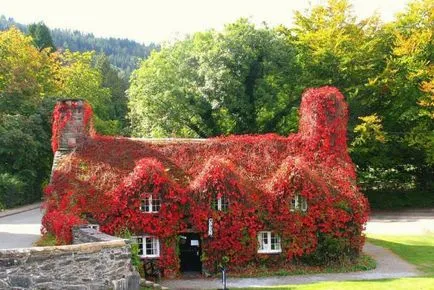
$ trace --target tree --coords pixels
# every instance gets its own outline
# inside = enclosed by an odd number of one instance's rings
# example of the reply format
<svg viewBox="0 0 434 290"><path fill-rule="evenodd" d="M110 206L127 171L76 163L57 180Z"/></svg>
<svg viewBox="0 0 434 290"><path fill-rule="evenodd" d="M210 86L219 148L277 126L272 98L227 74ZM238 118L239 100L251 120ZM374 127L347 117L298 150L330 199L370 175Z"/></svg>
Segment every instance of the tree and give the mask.
<svg viewBox="0 0 434 290"><path fill-rule="evenodd" d="M129 100L130 118L134 135L143 136L173 136L204 137L235 133L251 133L278 132L285 134L296 128L296 107L302 89L296 81L299 71L295 59L295 51L274 31L266 27L258 29L244 18L234 23L227 25L223 32L210 31L196 34L184 40L164 48L159 52L153 52L148 60L143 61L140 68L133 73L129 90Z"/></svg>
<svg viewBox="0 0 434 290"><path fill-rule="evenodd" d="M97 129L102 133L111 133L118 130L118 121L110 119L111 102L110 89L103 87L103 78L99 69L93 67L93 53L72 53L68 51L63 53L57 52L49 53L47 49L38 50L34 45L31 36L26 36L15 28L0 32L0 186L0 208L14 206L39 200L41 195L43 185L48 182L52 161L52 153L50 149L51 123L51 115L56 99L60 97L75 98L83 98L90 102L93 106L97 115L95 120Z"/></svg>
<svg viewBox="0 0 434 290"><path fill-rule="evenodd" d="M40 23L29 24L28 29L30 36L32 36L35 45L39 50L48 49L50 50L48 51L54 51L56 50L49 28L42 22L38 22Z"/></svg>
<svg viewBox="0 0 434 290"><path fill-rule="evenodd" d="M0 113L8 113L12 114L16 113L27 114L33 113L41 102L43 98L55 92L56 91L55 74L55 59L45 51L40 52L33 46L31 37L25 36L15 28L0 33Z"/></svg>
<svg viewBox="0 0 434 290"><path fill-rule="evenodd" d="M109 88L103 88L102 83L103 79L101 73L97 68L93 67L93 62L94 52L87 52L83 53L75 52L71 52L69 50L57 55L59 63L57 76L58 90L58 95L67 98L78 98L86 100L92 105L95 113L93 121L96 129L99 133L108 134L112 134L119 131L119 125L117 121L110 119L109 109L110 105L110 92Z"/></svg>
<svg viewBox="0 0 434 290"><path fill-rule="evenodd" d="M128 87L128 81L121 77L121 72L110 64L109 60L106 55L102 54L96 55L94 60L95 64L94 65L99 71L102 77L102 81L101 86L110 90L110 100L108 104L107 103L109 119L118 121L119 130L115 131L114 134L127 133L127 123L126 119L127 109L127 102L126 91Z"/></svg>
<svg viewBox="0 0 434 290"><path fill-rule="evenodd" d="M432 84L434 77L434 35L432 23L434 22L434 3L429 0L420 0L410 2L405 12L399 14L394 22L387 27L393 34L393 49L385 69L376 80L376 85L386 90L391 100L387 109L384 113L386 130L397 131L398 135L394 138L402 149L393 159L412 168L416 179L416 186L424 190L432 189L433 185L432 177L434 173L434 129L433 114L434 110ZM408 155L401 154L409 151Z"/></svg>
<svg viewBox="0 0 434 290"><path fill-rule="evenodd" d="M40 200L42 189L42 184L48 182L48 178L51 167L52 156L49 143L50 133L45 127L43 118L40 113L36 113L29 116L4 114L0 116L0 149L0 191L0 207L11 207Z"/></svg>
<svg viewBox="0 0 434 290"><path fill-rule="evenodd" d="M372 103L376 98L365 84L384 69L387 57L390 51L391 36L384 31L378 17L374 16L364 19L358 20L352 11L352 7L347 0L329 0L325 6L316 6L303 13L295 11L295 26L291 29L282 30L287 36L289 42L295 44L302 69L301 81L305 87L328 85L332 85L341 89L347 97L351 108L350 127L355 126L359 116L372 115Z"/></svg>
<svg viewBox="0 0 434 290"><path fill-rule="evenodd" d="M296 47L302 69L301 81L306 87L328 84L335 85L344 91L351 106L350 130L354 132L351 149L352 157L358 166L360 181L376 176L370 184L363 184L370 188L381 188L407 189L417 187L426 188L427 177L432 170L432 166L426 163L431 158L433 134L432 121L429 117L430 103L429 86L432 57L432 19L433 1L415 1L409 4L409 9L397 17L395 22L384 25L375 16L358 21L351 12L351 7L347 0L329 0L327 5L315 7L304 13L296 12L294 29L280 29ZM423 87L427 92L423 94Z"/></svg>

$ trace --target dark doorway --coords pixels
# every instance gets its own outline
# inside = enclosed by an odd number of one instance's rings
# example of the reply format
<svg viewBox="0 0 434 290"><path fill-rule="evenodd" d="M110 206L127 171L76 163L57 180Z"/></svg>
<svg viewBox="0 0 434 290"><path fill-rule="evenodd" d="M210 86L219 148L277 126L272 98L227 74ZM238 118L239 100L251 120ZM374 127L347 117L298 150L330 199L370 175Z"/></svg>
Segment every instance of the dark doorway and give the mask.
<svg viewBox="0 0 434 290"><path fill-rule="evenodd" d="M179 244L180 262L181 272L202 272L201 253L201 242L199 234L195 233L185 233L179 235Z"/></svg>

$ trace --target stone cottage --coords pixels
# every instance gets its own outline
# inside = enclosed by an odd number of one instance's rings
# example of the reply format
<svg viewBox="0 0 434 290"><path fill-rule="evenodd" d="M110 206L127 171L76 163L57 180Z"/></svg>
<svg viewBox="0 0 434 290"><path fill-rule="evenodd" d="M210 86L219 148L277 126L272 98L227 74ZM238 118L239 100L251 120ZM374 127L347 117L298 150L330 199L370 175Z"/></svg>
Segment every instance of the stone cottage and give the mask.
<svg viewBox="0 0 434 290"><path fill-rule="evenodd" d="M173 276L186 271L213 272L225 264L234 269L258 265L277 267L294 262L324 264L357 257L364 243L362 231L367 218L368 205L366 199L357 187L355 169L347 151L346 137L348 108L343 95L333 86L306 90L301 100L299 132L288 136L279 136L274 134L229 136L206 139L160 139L101 136L93 132L91 124L92 109L83 100L62 100L58 102L53 115L53 150L55 154L51 183L45 190L46 213L43 219L44 230L55 234L60 243L69 243L71 226L96 222L104 233L131 237L138 246L141 260L151 262L166 276Z"/></svg>

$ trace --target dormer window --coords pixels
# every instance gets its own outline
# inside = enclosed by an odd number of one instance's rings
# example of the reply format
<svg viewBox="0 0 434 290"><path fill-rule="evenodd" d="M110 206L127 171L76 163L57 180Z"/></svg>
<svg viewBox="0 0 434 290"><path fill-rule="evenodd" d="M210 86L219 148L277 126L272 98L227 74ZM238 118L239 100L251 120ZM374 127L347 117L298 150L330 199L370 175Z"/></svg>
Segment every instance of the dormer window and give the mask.
<svg viewBox="0 0 434 290"><path fill-rule="evenodd" d="M152 194L147 197L141 200L140 210L143 212L148 213L158 213L161 207L161 199L157 196Z"/></svg>
<svg viewBox="0 0 434 290"><path fill-rule="evenodd" d="M212 202L212 207L214 210L223 211L227 211L229 206L229 201L226 195L223 194L219 196L217 195L215 195Z"/></svg>
<svg viewBox="0 0 434 290"><path fill-rule="evenodd" d="M307 212L307 201L305 197L300 195L301 194L296 193L293 197L291 201L290 209L292 212L297 211Z"/></svg>

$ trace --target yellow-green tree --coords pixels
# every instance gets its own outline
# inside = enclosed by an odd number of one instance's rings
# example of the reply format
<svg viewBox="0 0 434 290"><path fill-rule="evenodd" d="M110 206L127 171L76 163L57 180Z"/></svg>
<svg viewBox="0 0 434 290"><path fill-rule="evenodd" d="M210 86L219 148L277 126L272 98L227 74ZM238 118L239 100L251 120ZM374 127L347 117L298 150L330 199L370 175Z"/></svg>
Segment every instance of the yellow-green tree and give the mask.
<svg viewBox="0 0 434 290"><path fill-rule="evenodd" d="M102 78L100 70L93 67L92 62L93 53L72 53L68 51L62 52L50 53L48 48L39 50L35 46L32 38L23 34L14 27L8 30L0 32L0 183L0 208L14 206L38 200L41 195L42 185L48 180L52 159L52 152L50 152L51 120L51 114L56 98L80 98L85 99L91 103L95 109L97 130L103 133L112 133L118 129L118 121L111 120L107 108L110 102L110 94L108 89L102 86Z"/></svg>
<svg viewBox="0 0 434 290"><path fill-rule="evenodd" d="M34 111L44 98L52 94L56 91L55 73L56 59L45 50L40 51L33 46L33 41L31 37L23 35L17 28L12 28L8 30L0 33L0 112L5 113L15 113L30 114Z"/></svg>

